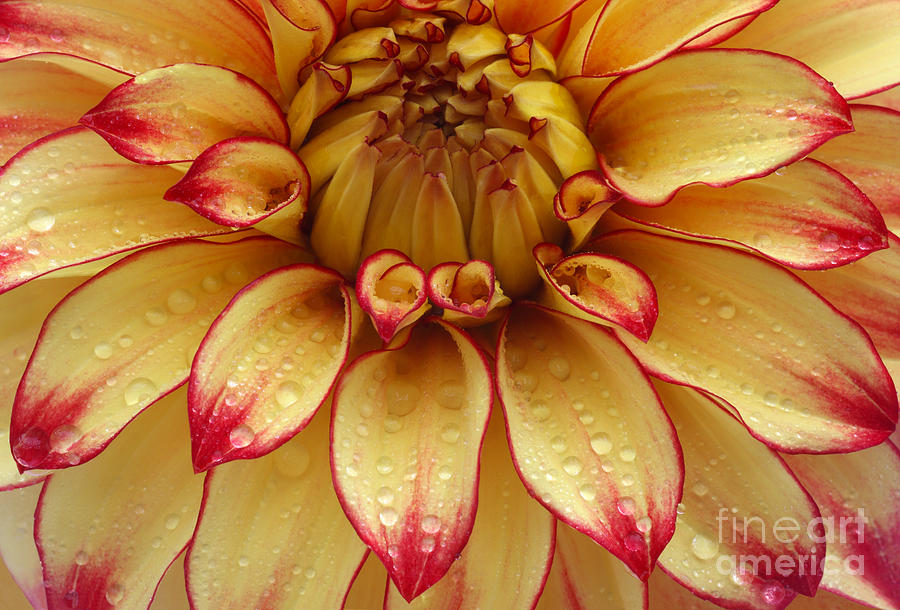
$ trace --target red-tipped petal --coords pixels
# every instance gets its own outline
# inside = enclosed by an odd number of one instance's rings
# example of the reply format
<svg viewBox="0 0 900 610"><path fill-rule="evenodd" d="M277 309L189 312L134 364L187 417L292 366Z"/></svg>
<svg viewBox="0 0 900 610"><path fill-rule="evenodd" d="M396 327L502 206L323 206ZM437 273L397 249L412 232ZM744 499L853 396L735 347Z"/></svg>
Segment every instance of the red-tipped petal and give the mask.
<svg viewBox="0 0 900 610"><path fill-rule="evenodd" d="M370 317L379 335L385 343L389 343L399 330L417 321L428 310L426 287L426 277L423 270L411 262L407 256L397 250L382 250L370 256L363 262L357 274L356 291L360 306Z"/></svg>

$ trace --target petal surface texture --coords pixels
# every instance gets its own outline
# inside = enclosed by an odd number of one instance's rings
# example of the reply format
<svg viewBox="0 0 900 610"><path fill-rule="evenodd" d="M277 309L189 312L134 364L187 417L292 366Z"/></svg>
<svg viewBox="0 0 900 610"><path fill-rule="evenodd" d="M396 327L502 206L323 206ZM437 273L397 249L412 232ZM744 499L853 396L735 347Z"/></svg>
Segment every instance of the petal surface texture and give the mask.
<svg viewBox="0 0 900 610"><path fill-rule="evenodd" d="M254 238L226 244L195 241L159 246L136 253L113 265L70 294L49 315L19 388L13 412L10 440L15 458L25 468L60 468L82 463L100 452L123 426L144 408L179 385L187 378L194 354L212 319L242 285L269 270L296 260L303 251L270 238Z"/></svg>
<svg viewBox="0 0 900 610"><path fill-rule="evenodd" d="M282 444L306 425L326 398L347 356L350 342L350 296L343 287L343 279L335 272L311 265L297 265L279 269L264 276L241 291L214 323L201 344L192 367L189 391L189 409L192 433L194 466L199 471L223 461L261 456Z"/></svg>
<svg viewBox="0 0 900 610"><path fill-rule="evenodd" d="M823 78L791 58L750 50L703 50L682 52L644 70L623 77L605 89L592 111L588 129L602 168L612 185L632 201L649 204L665 204L680 187L699 182L715 186L729 185L743 179L765 175L801 157L834 136L851 130L848 105Z"/></svg>
<svg viewBox="0 0 900 610"><path fill-rule="evenodd" d="M33 607L39 610L47 609L46 593L44 589L42 568L34 539L34 514L42 488L39 484L27 487L0 493L0 514L4 515L0 523L0 557L8 568L15 583ZM4 598L0 598L0 602L8 601Z"/></svg>
<svg viewBox="0 0 900 610"><path fill-rule="evenodd" d="M96 609L123 607L146 607L166 569L188 542L194 529L202 495L202 479L190 469L187 424L184 410L185 394L183 390L166 398L134 422L102 455L84 467L60 473L45 483L35 518L35 535L44 569L48 604L51 609L75 606Z"/></svg>
<svg viewBox="0 0 900 610"><path fill-rule="evenodd" d="M365 547L342 512L332 486L328 455L328 415L323 413L297 436L275 451L258 459L228 463L207 474L200 520L187 561L188 585L193 608L199 610L233 607L296 608L339 608L366 553Z"/></svg>
<svg viewBox="0 0 900 610"><path fill-rule="evenodd" d="M414 327L408 342L402 349L371 352L355 361L341 378L335 391L332 418L332 470L341 504L359 534L384 563L403 597L410 601L443 577L467 542L474 522L480 449L491 406L491 379L482 355L469 338L450 324L434 322Z"/></svg>
<svg viewBox="0 0 900 610"><path fill-rule="evenodd" d="M894 429L897 418L897 397L892 382L868 337L857 324L844 316L786 270L764 260L728 248L631 231L613 233L594 242L596 248L634 263L653 279L659 298L659 317L650 341L645 344L622 332L618 335L650 372L666 380L703 389L730 403L753 434L776 448L790 452L835 452L859 449L880 443Z"/></svg>
<svg viewBox="0 0 900 610"><path fill-rule="evenodd" d="M600 326L532 305L513 308L499 340L497 359L497 385L507 418L507 430L516 467L529 492L563 521L592 537L624 562L639 577L645 580L672 533L683 473L680 448L671 425L643 371L620 342Z"/></svg>

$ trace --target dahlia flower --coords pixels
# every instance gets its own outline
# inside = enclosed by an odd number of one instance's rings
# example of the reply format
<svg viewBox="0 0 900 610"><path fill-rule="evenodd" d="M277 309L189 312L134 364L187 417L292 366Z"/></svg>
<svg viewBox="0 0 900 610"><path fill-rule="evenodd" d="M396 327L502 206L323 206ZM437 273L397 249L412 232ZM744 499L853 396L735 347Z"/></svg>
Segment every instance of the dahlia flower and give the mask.
<svg viewBox="0 0 900 610"><path fill-rule="evenodd" d="M0 450L0 553L19 589L4 586L4 603L42 608L302 608L815 608L900 607L900 454L890 439L899 415L891 368L900 356L900 93L900 4L895 0L540 0L1 0L0 10L0 291L2 429L9 446Z"/></svg>

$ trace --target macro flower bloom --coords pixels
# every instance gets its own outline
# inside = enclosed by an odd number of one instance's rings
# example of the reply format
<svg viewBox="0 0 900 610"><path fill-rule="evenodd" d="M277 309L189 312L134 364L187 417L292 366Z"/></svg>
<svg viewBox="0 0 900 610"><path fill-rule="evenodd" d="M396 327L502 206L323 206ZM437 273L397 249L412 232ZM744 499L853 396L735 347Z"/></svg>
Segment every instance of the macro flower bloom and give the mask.
<svg viewBox="0 0 900 610"><path fill-rule="evenodd" d="M896 0L653 0L116 0L0 0L0 295L2 427L10 446L0 452L0 554L28 601L37 608L169 607L189 601L192 608L746 608L900 606L900 454L890 439L898 419L897 393L889 371L900 357L900 93L900 6Z"/></svg>

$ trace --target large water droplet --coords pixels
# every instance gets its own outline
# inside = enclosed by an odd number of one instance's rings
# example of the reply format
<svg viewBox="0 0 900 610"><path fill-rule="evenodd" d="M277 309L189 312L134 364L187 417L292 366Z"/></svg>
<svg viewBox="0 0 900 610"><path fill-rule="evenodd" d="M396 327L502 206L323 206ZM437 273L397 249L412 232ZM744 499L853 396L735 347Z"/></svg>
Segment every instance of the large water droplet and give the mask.
<svg viewBox="0 0 900 610"><path fill-rule="evenodd" d="M113 352L113 348L112 345L106 342L99 342L94 348L94 354L98 359L103 360L110 358Z"/></svg>
<svg viewBox="0 0 900 610"><path fill-rule="evenodd" d="M181 289L177 289L170 294L167 299L167 307L173 314L180 315L186 314L194 310L197 304L197 300L192 294L185 290Z"/></svg>
<svg viewBox="0 0 900 610"><path fill-rule="evenodd" d="M390 507L384 507L379 513L379 519L382 524L387 527L393 526L397 521L399 517L398 512L394 508Z"/></svg>
<svg viewBox="0 0 900 610"><path fill-rule="evenodd" d="M388 405L388 412L397 416L403 416L408 414L414 410L418 404L420 393L418 386L413 383L401 380L395 380L388 383L385 392L385 399Z"/></svg>
<svg viewBox="0 0 900 610"><path fill-rule="evenodd" d="M53 451L59 453L64 453L73 445L83 437L83 432L77 427L73 425L61 425L54 429L50 436L50 446Z"/></svg>
<svg viewBox="0 0 900 610"><path fill-rule="evenodd" d="M39 207L34 209L27 215L26 223L31 230L38 232L47 232L54 226L56 218L47 208Z"/></svg>
<svg viewBox="0 0 900 610"><path fill-rule="evenodd" d="M560 357L555 357L548 361L548 368L551 374L560 381L564 381L568 379L570 375L571 369L570 363L566 358Z"/></svg>
<svg viewBox="0 0 900 610"><path fill-rule="evenodd" d="M387 475L394 471L394 467L393 460L388 456L381 456L376 462L376 470L382 475Z"/></svg>
<svg viewBox="0 0 900 610"><path fill-rule="evenodd" d="M592 449L597 455L607 455L611 450L613 445L611 439L606 433L600 432L594 434L590 437L590 441Z"/></svg>
<svg viewBox="0 0 900 610"><path fill-rule="evenodd" d="M456 443L460 436L460 429L458 425L451 423L444 426L441 432L441 438L444 442L451 443Z"/></svg>
<svg viewBox="0 0 900 610"><path fill-rule="evenodd" d="M107 590L105 596L108 603L115 606L124 599L125 591L124 587L120 584L117 583L110 586Z"/></svg>
<svg viewBox="0 0 900 610"><path fill-rule="evenodd" d="M716 310L716 314L721 318L725 320L729 320L734 318L736 314L736 309L733 303L727 302L722 302L717 306Z"/></svg>
<svg viewBox="0 0 900 610"><path fill-rule="evenodd" d="M436 534L440 530L441 524L441 520L438 516L434 515L426 515L422 520L421 525L421 529L427 534Z"/></svg>
<svg viewBox="0 0 900 610"><path fill-rule="evenodd" d="M395 497L393 490L387 487L381 487L376 494L376 498L379 503L383 506L387 506L391 505L394 501Z"/></svg>
<svg viewBox="0 0 900 610"><path fill-rule="evenodd" d="M302 393L302 387L296 381L285 381L278 385L275 394L275 399L279 406L283 408L291 406L298 401Z"/></svg>
<svg viewBox="0 0 900 610"><path fill-rule="evenodd" d="M231 429L229 436L229 441L233 447L237 449L246 447L252 442L255 436L254 430L245 424L240 424Z"/></svg>
<svg viewBox="0 0 900 610"><path fill-rule="evenodd" d="M443 407L448 409L457 410L462 407L465 394L465 388L460 384L453 381L446 381L439 386L437 392L437 401Z"/></svg>
<svg viewBox="0 0 900 610"><path fill-rule="evenodd" d="M576 476L581 473L583 467L582 463L580 459L574 456L568 456L563 462L563 468L565 472L571 476Z"/></svg>
<svg viewBox="0 0 900 610"><path fill-rule="evenodd" d="M128 384L124 392L124 399L127 406L135 406L142 402L149 401L157 397L158 393L158 388L152 381L146 378L141 377L133 380Z"/></svg>
<svg viewBox="0 0 900 610"><path fill-rule="evenodd" d="M691 541L691 548L694 555L698 558L704 560L710 559L714 557L718 554L718 543L708 537L701 534L696 534Z"/></svg>

